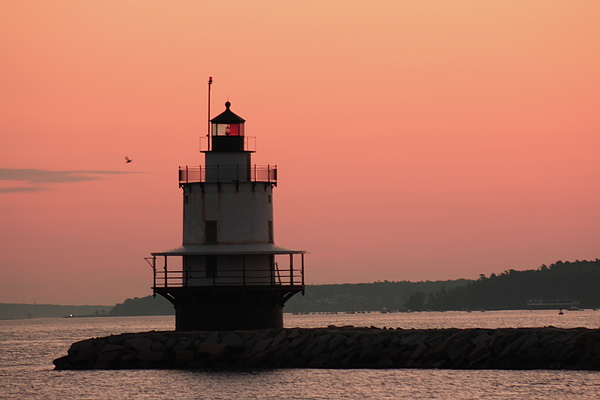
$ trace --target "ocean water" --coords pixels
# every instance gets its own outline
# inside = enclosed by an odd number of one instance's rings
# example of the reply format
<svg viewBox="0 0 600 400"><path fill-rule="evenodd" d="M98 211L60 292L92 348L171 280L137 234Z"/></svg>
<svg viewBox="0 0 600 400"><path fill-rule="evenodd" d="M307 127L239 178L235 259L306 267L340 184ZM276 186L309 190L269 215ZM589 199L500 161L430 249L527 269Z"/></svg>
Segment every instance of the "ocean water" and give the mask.
<svg viewBox="0 0 600 400"><path fill-rule="evenodd" d="M174 329L174 317L105 317L97 318L10 320L0 321L0 399L92 399L96 400L135 399L452 399L600 399L600 371L571 371L435 370L406 369L374 370L280 369L237 371L197 370L53 371L52 359L65 355L72 342L94 337L131 332ZM600 327L600 311L569 311L559 316L557 311L518 311L337 314L285 315L286 327L321 327L329 325L343 325L414 328L489 328L512 327Z"/></svg>

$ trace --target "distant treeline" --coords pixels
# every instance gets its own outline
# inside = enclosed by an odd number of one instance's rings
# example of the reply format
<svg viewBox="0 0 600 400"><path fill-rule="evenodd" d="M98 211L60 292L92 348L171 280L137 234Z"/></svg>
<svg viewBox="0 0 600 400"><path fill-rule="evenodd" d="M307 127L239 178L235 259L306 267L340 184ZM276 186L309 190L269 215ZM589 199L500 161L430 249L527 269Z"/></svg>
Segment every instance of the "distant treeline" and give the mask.
<svg viewBox="0 0 600 400"><path fill-rule="evenodd" d="M549 266L543 265L536 270L517 271L510 269L500 274L482 275L476 281L463 279L443 281L407 282L392 282L388 281L358 284L307 285L304 296L299 294L291 298L285 306L284 312L326 312L400 310L446 310L479 309L493 310L506 309L527 309L529 300L548 302L563 300L577 301L580 308L600 308L600 258L593 261L557 262ZM0 304L0 318L23 318L58 317L70 315L113 316L174 315L173 305L161 296L148 296L141 298L130 298L106 311L110 307L102 306L75 306Z"/></svg>
<svg viewBox="0 0 600 400"><path fill-rule="evenodd" d="M380 311L385 309L389 311L400 310L405 310L407 301L416 293L432 293L445 288L457 288L472 282L463 278L458 280L413 282L405 281L387 281L370 283L354 284L307 285L304 296L299 294L291 298L286 304L284 310L286 312L311 312Z"/></svg>
<svg viewBox="0 0 600 400"><path fill-rule="evenodd" d="M0 319L17 319L40 318L65 317L70 316L96 316L107 315L112 306L73 306L42 304L20 304L0 303Z"/></svg>
<svg viewBox="0 0 600 400"><path fill-rule="evenodd" d="M405 304L412 294L419 292L432 293L442 288L454 288L466 284L471 281L462 279L453 281L417 282L391 282L387 281L381 282L358 284L321 285L310 285L306 287L305 295L298 294L288 301L284 309L285 312L311 312L356 311L405 310ZM108 313L112 316L157 315L174 315L174 309L170 302L161 296L148 296L140 298L127 299L124 303L118 304Z"/></svg>
<svg viewBox="0 0 600 400"><path fill-rule="evenodd" d="M19 319L42 318L81 317L131 316L158 315L174 315L174 310L172 304L167 300L160 296L149 296L142 298L136 297L132 299L127 299L124 303L120 303L114 306L73 306L42 304L22 304L0 303L0 319Z"/></svg>
<svg viewBox="0 0 600 400"><path fill-rule="evenodd" d="M492 274L488 277L482 274L478 280L459 280L412 282L405 281L397 282L388 281L358 284L307 285L304 296L299 294L293 297L286 303L284 312L326 312L398 310L446 310L479 309L493 310L506 309L527 309L529 300L549 301L566 300L578 301L579 308L593 308L600 307L600 259L593 261L557 262L549 266L543 265L536 270L517 271L510 269L498 275ZM170 315L174 313L171 304L161 296L129 299L111 310L108 315Z"/></svg>
<svg viewBox="0 0 600 400"><path fill-rule="evenodd" d="M543 265L536 270L517 271L510 269L498 275L492 274L488 277L482 274L478 280L470 282L464 286L453 288L443 287L433 293L418 292L412 295L406 304L406 309L417 310L439 310L482 309L491 310L536 308L527 305L529 300L537 300L548 303L562 301L568 301L577 302L579 308L595 308L600 307L600 259L593 261L557 262L549 266Z"/></svg>
<svg viewBox="0 0 600 400"><path fill-rule="evenodd" d="M150 295L142 298L136 297L132 299L130 298L121 303L118 304L108 312L110 316L138 316L161 315L173 315L175 314L173 306L167 299L159 295L155 296Z"/></svg>

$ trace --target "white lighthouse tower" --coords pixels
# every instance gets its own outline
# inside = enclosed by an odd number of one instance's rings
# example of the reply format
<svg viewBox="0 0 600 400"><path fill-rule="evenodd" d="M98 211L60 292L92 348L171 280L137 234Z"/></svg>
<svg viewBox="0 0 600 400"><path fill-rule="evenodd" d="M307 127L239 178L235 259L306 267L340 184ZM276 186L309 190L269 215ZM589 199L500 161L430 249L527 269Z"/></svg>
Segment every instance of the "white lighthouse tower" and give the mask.
<svg viewBox="0 0 600 400"><path fill-rule="evenodd" d="M273 190L277 183L277 167L270 165L261 166L252 164L252 138L245 136L245 120L230 110L231 104L227 101L225 111L210 121L212 125L206 148L201 150L205 155L205 165L179 168L179 184L183 191L183 246L168 251L153 253L149 260L154 272L153 291L172 301L176 312L176 330L225 330L283 328L283 304L295 294L304 291L304 252L274 245L273 204Z"/></svg>

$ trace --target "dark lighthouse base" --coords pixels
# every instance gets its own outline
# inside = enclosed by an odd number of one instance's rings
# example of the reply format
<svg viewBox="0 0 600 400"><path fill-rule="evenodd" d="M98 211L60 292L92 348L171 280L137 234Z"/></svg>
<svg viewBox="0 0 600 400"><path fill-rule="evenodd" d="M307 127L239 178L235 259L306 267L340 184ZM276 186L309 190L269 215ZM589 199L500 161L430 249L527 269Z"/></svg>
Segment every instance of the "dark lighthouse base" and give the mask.
<svg viewBox="0 0 600 400"><path fill-rule="evenodd" d="M287 287L275 287L270 286L266 289L258 287L246 287L242 289L234 287L199 287L155 288L155 292L167 298L175 306L176 326L176 331L221 331L271 329L283 329L283 307L285 302L303 288Z"/></svg>

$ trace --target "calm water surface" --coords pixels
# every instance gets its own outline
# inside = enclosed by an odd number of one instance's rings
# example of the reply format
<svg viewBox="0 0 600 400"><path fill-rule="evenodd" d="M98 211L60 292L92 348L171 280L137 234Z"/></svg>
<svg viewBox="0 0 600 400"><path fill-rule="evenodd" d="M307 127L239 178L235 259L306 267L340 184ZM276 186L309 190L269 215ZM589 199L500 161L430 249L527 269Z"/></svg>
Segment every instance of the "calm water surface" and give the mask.
<svg viewBox="0 0 600 400"><path fill-rule="evenodd" d="M600 399L600 372L570 371L430 370L407 369L391 370L331 370L309 369L253 370L244 372L216 371L122 370L116 371L53 371L52 360L64 355L73 342L91 337L151 330L173 330L174 317L105 317L107 318L44 319L0 321L0 399L238 399L528 399ZM600 328L600 311L569 311L560 317L556 311L434 312L423 313L307 315L286 315L286 327L321 327L333 324L339 325L415 328L481 328L554 326Z"/></svg>

